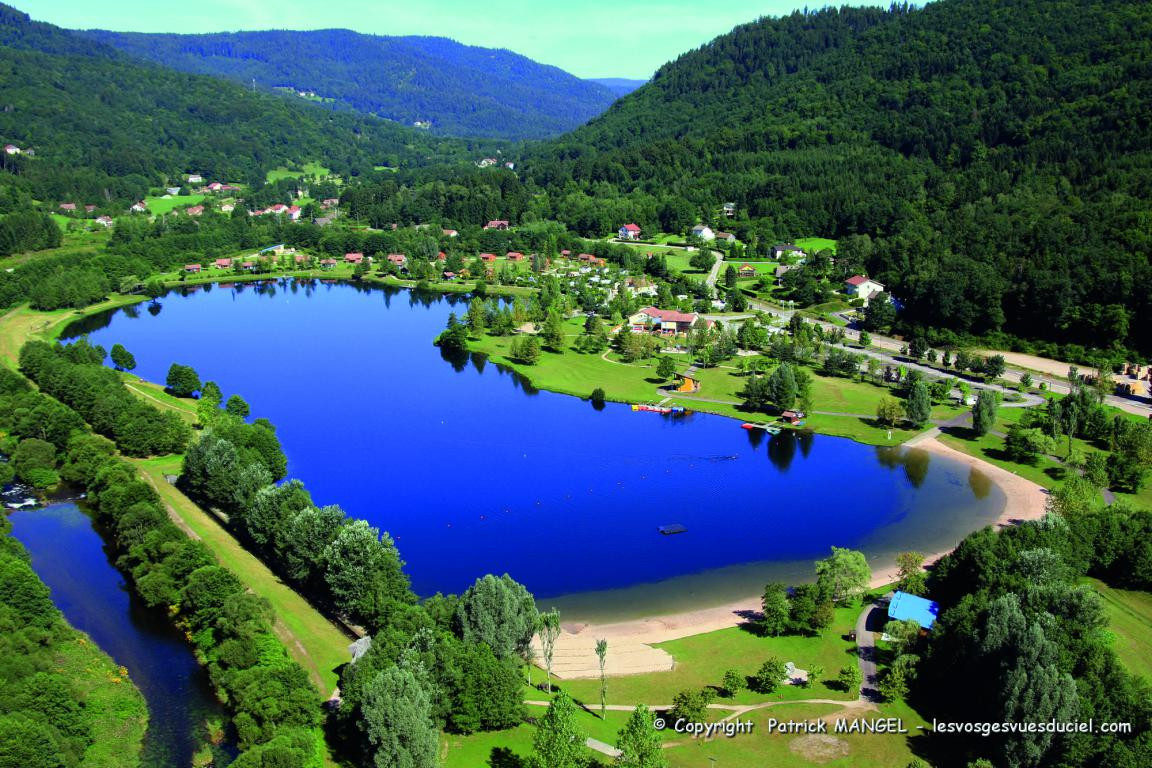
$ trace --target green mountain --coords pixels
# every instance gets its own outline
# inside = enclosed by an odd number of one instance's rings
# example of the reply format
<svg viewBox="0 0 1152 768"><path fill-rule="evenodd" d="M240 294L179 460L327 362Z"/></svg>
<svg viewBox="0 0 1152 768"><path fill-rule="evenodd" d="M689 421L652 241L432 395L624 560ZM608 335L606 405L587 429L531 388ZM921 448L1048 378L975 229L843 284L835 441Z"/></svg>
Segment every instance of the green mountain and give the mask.
<svg viewBox="0 0 1152 768"><path fill-rule="evenodd" d="M267 170L322 159L325 165L350 176L375 165L406 166L447 158L468 151L464 142L447 142L390 122L350 112L335 113L210 77L179 73L130 58L108 46L37 21L12 8L0 5L0 143L33 150L36 156L0 154L0 212L25 206L28 198L93 202L141 197L147 190L192 171L216 180L261 183Z"/></svg>
<svg viewBox="0 0 1152 768"><path fill-rule="evenodd" d="M1152 309L1152 4L1135 0L939 0L921 7L834 8L748 23L661 68L650 83L620 100L600 118L521 159L519 173L577 206L627 203L675 228L716 212L722 202L735 201L744 218L725 224L746 239L775 240L814 234L842 238L839 266L844 276L858 269L889 285L902 304L903 323L987 335L1003 330L1020 336L1152 349L1152 334L1140 319Z"/></svg>
<svg viewBox="0 0 1152 768"><path fill-rule="evenodd" d="M180 71L220 76L266 89L278 88L335 108L348 107L409 125L417 123L438 134L516 139L552 137L578 126L608 108L618 92L508 51L462 45L452 40L435 37L384 37L334 29L313 31L261 31L191 35L127 33L93 30L80 33L133 55Z"/></svg>

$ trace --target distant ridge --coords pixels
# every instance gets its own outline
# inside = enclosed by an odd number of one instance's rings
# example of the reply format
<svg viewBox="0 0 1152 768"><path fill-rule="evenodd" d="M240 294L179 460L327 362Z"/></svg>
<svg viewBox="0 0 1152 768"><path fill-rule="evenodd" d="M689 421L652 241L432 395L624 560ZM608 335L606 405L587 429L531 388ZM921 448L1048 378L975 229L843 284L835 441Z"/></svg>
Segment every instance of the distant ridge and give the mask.
<svg viewBox="0 0 1152 768"><path fill-rule="evenodd" d="M444 135L517 139L546 138L573 129L606 110L620 91L598 83L582 80L556 67L540 64L511 51L467 46L445 38L373 36L342 29L308 31L262 31L192 35L131 33L91 30L77 33L114 47L126 53L185 72L223 77L267 90L278 86L328 108L350 108Z"/></svg>
<svg viewBox="0 0 1152 768"><path fill-rule="evenodd" d="M647 80L639 79L617 78L588 78L587 81L599 84L609 89L618 96L624 96L636 90L648 82Z"/></svg>

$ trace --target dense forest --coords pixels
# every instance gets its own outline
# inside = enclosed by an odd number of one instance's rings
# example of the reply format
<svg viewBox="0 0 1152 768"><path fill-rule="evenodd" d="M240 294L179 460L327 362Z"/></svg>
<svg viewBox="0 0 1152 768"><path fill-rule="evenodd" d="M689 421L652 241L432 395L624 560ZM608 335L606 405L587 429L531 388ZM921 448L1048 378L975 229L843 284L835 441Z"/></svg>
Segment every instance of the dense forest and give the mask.
<svg viewBox="0 0 1152 768"><path fill-rule="evenodd" d="M144 197L147 191L193 171L212 179L250 184L263 183L266 171L283 165L294 166L320 158L335 171L349 177L382 165L394 167L477 155L466 143L434 139L417 130L352 112L332 112L209 77L183 74L133 59L105 45L36 21L10 7L0 7L0 141L33 151L35 156L0 154L0 213L27 207L31 200L101 202Z"/></svg>
<svg viewBox="0 0 1152 768"><path fill-rule="evenodd" d="M330 107L347 107L409 125L419 121L436 134L514 139L543 138L569 131L607 109L618 92L592 81L582 80L553 66L540 64L510 51L467 46L445 38L373 36L342 29L308 31L254 31L193 35L128 33L93 30L80 33L137 57L182 71L223 77L265 89L285 87Z"/></svg>
<svg viewBox="0 0 1152 768"><path fill-rule="evenodd" d="M1142 2L1086 0L943 0L920 7L832 8L750 23L662 67L649 84L616 103L606 114L555 142L529 149L519 169L528 182L549 190L557 213L579 202L594 211L634 210L646 228L714 217L722 201L736 202L741 218L727 225L745 241L818 235L861 238L858 249L871 275L894 288L906 323L980 334L1001 330L1018 335L1152 349L1148 327L1139 321L1152 303L1150 184L1152 177L1152 6Z"/></svg>

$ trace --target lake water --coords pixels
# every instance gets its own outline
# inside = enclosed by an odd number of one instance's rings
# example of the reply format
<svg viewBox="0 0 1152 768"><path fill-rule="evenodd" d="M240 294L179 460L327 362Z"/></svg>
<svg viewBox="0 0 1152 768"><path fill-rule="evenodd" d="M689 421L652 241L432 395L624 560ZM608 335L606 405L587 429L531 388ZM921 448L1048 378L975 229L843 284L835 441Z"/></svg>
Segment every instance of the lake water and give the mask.
<svg viewBox="0 0 1152 768"><path fill-rule="evenodd" d="M13 534L29 551L35 571L52 590L52 599L71 625L86 633L114 662L126 668L132 681L140 689L148 705L149 719L143 750L143 766L165 768L191 766L197 749L207 742L207 721L222 722L223 716L213 696L205 670L199 666L183 636L173 628L162 611L148 608L128 589L121 574L112 565L101 538L88 516L73 503L56 503L42 509L22 509L12 514ZM217 765L227 765L227 753L219 752Z"/></svg>
<svg viewBox="0 0 1152 768"><path fill-rule="evenodd" d="M394 535L418 594L464 590L479 574L507 572L569 618L592 619L685 609L759 593L766 580L811 577L813 560L826 555L831 545L862 549L878 567L902 550L940 551L998 516L1004 494L983 476L957 463L919 451L868 447L845 439L787 433L773 438L741 429L733 419L703 414L669 417L610 404L600 410L577 398L536 391L519 376L479 358L448 361L431 343L451 312L465 309L446 298L420 298L407 291L366 290L352 285L283 283L218 286L87 319L70 330L106 347L121 342L137 357L137 374L161 383L171 362L185 364L251 403L253 416L272 420L289 458L289 474L304 481L318 504L334 503ZM682 523L686 534L659 536L658 525Z"/></svg>

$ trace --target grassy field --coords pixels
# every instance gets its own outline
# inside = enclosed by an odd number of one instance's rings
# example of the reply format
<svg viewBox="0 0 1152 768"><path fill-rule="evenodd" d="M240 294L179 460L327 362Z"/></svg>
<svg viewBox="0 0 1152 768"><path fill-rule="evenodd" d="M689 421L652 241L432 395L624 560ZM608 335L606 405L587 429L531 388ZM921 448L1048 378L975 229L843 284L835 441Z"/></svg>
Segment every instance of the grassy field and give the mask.
<svg viewBox="0 0 1152 768"><path fill-rule="evenodd" d="M0 269L11 269L21 264L41 258L95 254L103 250L112 232L102 227L93 230L65 231L61 245L56 248L38 251L27 251L0 259Z"/></svg>
<svg viewBox="0 0 1152 768"><path fill-rule="evenodd" d="M1152 683L1152 647L1149 640L1152 635L1152 594L1141 591L1130 591L1111 587L1101 581L1093 579L1088 581L1101 596L1109 624L1108 629L1114 638L1112 646L1120 660L1129 671L1141 677L1147 682Z"/></svg>
<svg viewBox="0 0 1152 768"><path fill-rule="evenodd" d="M157 196L144 198L149 214L160 215L166 214L177 208L183 208L200 204L207 197L202 194L193 194L186 196Z"/></svg>
<svg viewBox="0 0 1152 768"><path fill-rule="evenodd" d="M795 245L808 252L814 252L822 250L830 250L835 254L837 247L837 241L832 239L816 237L808 237L795 240Z"/></svg>
<svg viewBox="0 0 1152 768"><path fill-rule="evenodd" d="M323 166L318 163L313 162L311 163L305 163L300 170L294 170L282 167L268 171L266 175L266 182L270 184L288 178L300 178L305 176L324 177L329 176L332 171L328 168Z"/></svg>
<svg viewBox="0 0 1152 768"><path fill-rule="evenodd" d="M180 473L180 458L172 456L131 461L160 494L165 505L185 529L206 543L221 562L232 571L256 594L268 600L275 615L277 632L289 652L309 673L325 699L337 685L337 669L350 659L347 648L351 640L348 634L339 629L295 591L285 584L257 558L242 547L217 519L202 510L176 488L165 480L165 475Z"/></svg>

